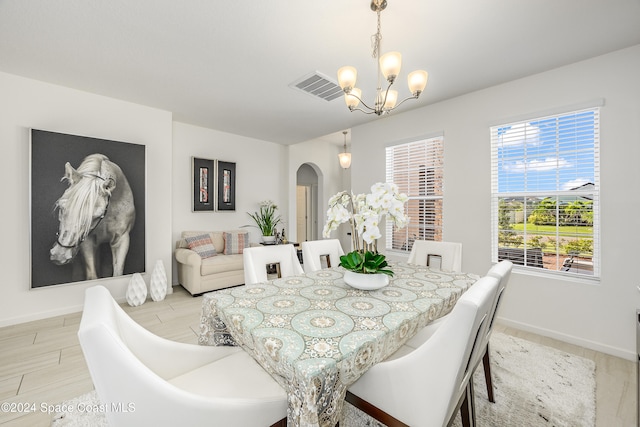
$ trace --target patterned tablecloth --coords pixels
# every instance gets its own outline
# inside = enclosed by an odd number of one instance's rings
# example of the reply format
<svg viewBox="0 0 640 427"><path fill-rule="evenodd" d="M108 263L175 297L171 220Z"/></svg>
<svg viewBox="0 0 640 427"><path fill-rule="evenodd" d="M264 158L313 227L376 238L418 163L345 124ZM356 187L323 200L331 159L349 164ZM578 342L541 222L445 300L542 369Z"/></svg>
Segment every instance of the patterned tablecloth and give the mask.
<svg viewBox="0 0 640 427"><path fill-rule="evenodd" d="M387 287L374 291L362 291L345 284L342 278L344 270L340 267L322 270L304 275L278 279L250 286L242 286L204 294L200 330L199 343L205 345L241 345L287 390L289 397L288 426L334 426L338 421L347 387L357 380L368 368L390 356L422 327L450 311L459 297L479 276L472 274L444 272L406 263L395 263L392 267L395 274Z"/></svg>

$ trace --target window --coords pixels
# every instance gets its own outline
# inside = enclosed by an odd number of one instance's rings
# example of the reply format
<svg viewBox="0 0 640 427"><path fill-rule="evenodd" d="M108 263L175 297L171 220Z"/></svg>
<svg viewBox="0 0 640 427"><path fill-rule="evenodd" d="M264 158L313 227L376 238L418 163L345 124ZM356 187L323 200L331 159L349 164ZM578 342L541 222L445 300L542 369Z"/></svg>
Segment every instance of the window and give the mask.
<svg viewBox="0 0 640 427"><path fill-rule="evenodd" d="M392 224L387 223L386 234L386 249L405 251L410 251L415 240L442 240L442 221L444 144L442 136L394 146L386 147L386 181L397 184L400 191L408 196L407 213L410 219L409 224L401 230L394 230Z"/></svg>
<svg viewBox="0 0 640 427"><path fill-rule="evenodd" d="M555 274L597 278L599 274L599 208L599 109L595 108L498 126L491 127L492 170L492 261L508 259L525 268L535 270L543 269Z"/></svg>

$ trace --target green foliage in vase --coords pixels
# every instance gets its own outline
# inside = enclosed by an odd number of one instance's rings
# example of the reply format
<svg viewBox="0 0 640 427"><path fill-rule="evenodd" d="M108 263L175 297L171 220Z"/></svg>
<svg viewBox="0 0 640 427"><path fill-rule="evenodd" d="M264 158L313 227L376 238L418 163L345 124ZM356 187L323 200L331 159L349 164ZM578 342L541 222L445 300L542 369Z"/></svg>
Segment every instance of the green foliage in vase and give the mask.
<svg viewBox="0 0 640 427"><path fill-rule="evenodd" d="M368 251L364 252L364 254L358 251L353 251L340 257L340 266L351 271L364 274L373 274L380 273L393 276L393 271L387 268L388 265L384 255Z"/></svg>
<svg viewBox="0 0 640 427"><path fill-rule="evenodd" d="M261 202L259 212L249 213L248 214L256 223L257 228L259 228L263 236L274 236L276 231L276 226L281 223L281 216L276 214L277 206L270 199L265 201Z"/></svg>

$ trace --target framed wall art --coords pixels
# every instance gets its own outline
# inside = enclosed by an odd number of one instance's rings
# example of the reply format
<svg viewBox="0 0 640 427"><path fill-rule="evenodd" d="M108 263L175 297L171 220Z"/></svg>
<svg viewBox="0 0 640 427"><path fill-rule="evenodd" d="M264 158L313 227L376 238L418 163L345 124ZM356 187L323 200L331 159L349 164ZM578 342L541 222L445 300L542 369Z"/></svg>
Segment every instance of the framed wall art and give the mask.
<svg viewBox="0 0 640 427"><path fill-rule="evenodd" d="M215 190L214 183L215 172L214 168L215 164L214 160L192 157L192 192L193 198L192 209L194 212L209 211L214 211Z"/></svg>
<svg viewBox="0 0 640 427"><path fill-rule="evenodd" d="M217 211L235 211L236 199L236 164L231 162L219 161L217 163Z"/></svg>
<svg viewBox="0 0 640 427"><path fill-rule="evenodd" d="M145 271L145 200L146 154L144 145L31 129L30 138L30 283L31 289L131 274Z"/></svg>

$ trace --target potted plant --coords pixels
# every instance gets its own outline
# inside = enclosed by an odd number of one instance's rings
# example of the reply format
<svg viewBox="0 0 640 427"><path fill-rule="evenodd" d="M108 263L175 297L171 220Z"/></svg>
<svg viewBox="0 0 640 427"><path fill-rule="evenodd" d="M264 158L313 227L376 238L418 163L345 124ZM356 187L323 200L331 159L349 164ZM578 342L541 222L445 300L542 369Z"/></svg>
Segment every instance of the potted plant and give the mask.
<svg viewBox="0 0 640 427"><path fill-rule="evenodd" d="M382 237L379 226L383 216L392 221L397 228L403 228L409 222L404 210L404 205L408 199L405 194L399 193L397 185L390 183L376 183L371 188L371 193L355 195L349 192L343 191L330 198L327 219L322 235L326 237L342 223L349 222L354 250L341 257L340 266L346 269L344 279L349 285L362 289L375 289L386 285L393 274L383 254L377 253L377 239ZM375 282L368 285L360 282Z"/></svg>
<svg viewBox="0 0 640 427"><path fill-rule="evenodd" d="M260 203L259 212L249 213L247 214L255 221L257 228L259 228L262 234L264 243L271 243L275 241L276 227L281 221L281 217L276 212L278 208L272 200L265 200Z"/></svg>

